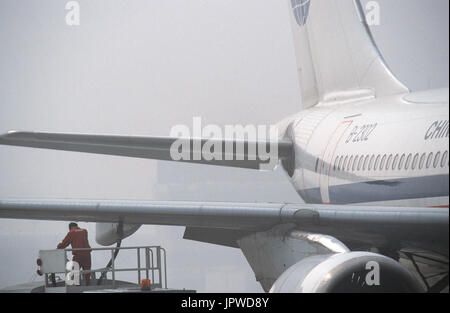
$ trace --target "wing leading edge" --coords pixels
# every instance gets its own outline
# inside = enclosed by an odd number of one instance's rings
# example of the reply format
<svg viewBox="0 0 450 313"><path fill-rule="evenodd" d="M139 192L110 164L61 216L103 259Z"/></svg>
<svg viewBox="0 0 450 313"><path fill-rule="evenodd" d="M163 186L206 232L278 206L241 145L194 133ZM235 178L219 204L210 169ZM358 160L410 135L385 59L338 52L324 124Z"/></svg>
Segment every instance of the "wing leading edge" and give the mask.
<svg viewBox="0 0 450 313"><path fill-rule="evenodd" d="M128 224L146 224L214 228L256 230L284 223L295 223L308 228L315 227L331 227L340 228L348 225L366 227L378 226L389 227L408 227L413 231L418 227L428 227L437 233L441 230L448 232L449 216L449 208L425 208L344 206L307 204L214 202L164 201L99 200L41 199L1 199L0 204L0 218L8 218L97 222L122 222Z"/></svg>

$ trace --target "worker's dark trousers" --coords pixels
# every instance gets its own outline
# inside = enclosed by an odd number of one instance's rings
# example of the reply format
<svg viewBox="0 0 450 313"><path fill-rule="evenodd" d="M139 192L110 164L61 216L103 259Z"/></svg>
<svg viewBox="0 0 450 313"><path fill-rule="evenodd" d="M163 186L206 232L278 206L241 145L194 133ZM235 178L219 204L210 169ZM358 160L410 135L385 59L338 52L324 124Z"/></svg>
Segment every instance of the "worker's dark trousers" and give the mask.
<svg viewBox="0 0 450 313"><path fill-rule="evenodd" d="M80 270L90 270L91 268L91 254L89 253L87 254L85 254L73 256L73 261L75 261L79 264L80 268ZM89 273L84 275L85 283L86 286L88 286L90 282L90 276L91 274Z"/></svg>

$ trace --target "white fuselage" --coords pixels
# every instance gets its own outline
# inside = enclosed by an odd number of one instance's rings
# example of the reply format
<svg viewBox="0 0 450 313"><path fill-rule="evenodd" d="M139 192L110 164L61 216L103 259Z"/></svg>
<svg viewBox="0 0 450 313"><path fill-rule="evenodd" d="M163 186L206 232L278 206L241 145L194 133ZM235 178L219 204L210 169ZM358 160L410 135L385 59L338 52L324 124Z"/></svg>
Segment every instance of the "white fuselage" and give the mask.
<svg viewBox="0 0 450 313"><path fill-rule="evenodd" d="M292 176L292 181L299 195L308 203L380 205L409 206L439 206L448 207L449 201L448 183L449 179L449 122L448 89L441 89L374 99L368 99L343 103L323 103L303 111L295 116L280 123L280 129L284 129L285 136L295 143L295 170Z"/></svg>

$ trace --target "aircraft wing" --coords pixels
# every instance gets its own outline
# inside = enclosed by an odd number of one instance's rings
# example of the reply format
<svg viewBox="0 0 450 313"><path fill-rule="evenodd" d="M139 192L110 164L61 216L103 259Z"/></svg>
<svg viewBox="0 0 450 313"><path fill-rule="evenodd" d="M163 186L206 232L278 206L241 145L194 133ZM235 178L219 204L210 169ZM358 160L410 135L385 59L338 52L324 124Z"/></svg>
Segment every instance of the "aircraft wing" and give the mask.
<svg viewBox="0 0 450 313"><path fill-rule="evenodd" d="M448 208L372 207L344 205L346 206L311 204L216 202L165 201L96 200L46 199L0 199L0 218L77 221L94 222L106 222L132 224L174 225L179 226L247 230L260 230L280 224L291 223L302 225L306 229L317 229L321 227L344 228L348 225L369 229L374 227L393 228L399 228L408 227L413 233L422 228L427 228L438 234L443 231L448 233L449 215Z"/></svg>
<svg viewBox="0 0 450 313"><path fill-rule="evenodd" d="M292 156L293 147L291 141L260 141L256 142L233 140L229 140L163 137L126 136L118 135L65 134L61 133L27 132L11 131L0 136L0 145L6 145L39 148L120 156L161 160L176 161L171 155L172 145L178 140L177 146L189 147L186 151L190 157L177 161L214 165L254 169L259 169L261 165L270 162L261 155L259 145L268 152L276 148L278 159L286 159ZM213 153L221 156L211 160L205 159L201 152L207 140Z"/></svg>

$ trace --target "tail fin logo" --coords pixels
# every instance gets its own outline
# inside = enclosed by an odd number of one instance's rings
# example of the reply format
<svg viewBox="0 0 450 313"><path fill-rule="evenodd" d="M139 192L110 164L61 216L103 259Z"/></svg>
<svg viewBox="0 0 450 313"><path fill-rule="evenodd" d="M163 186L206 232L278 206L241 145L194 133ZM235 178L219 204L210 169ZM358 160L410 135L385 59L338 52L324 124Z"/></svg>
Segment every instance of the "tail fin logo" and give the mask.
<svg viewBox="0 0 450 313"><path fill-rule="evenodd" d="M296 21L299 26L303 26L306 24L308 15L309 13L310 0L291 0L291 3L293 11Z"/></svg>

